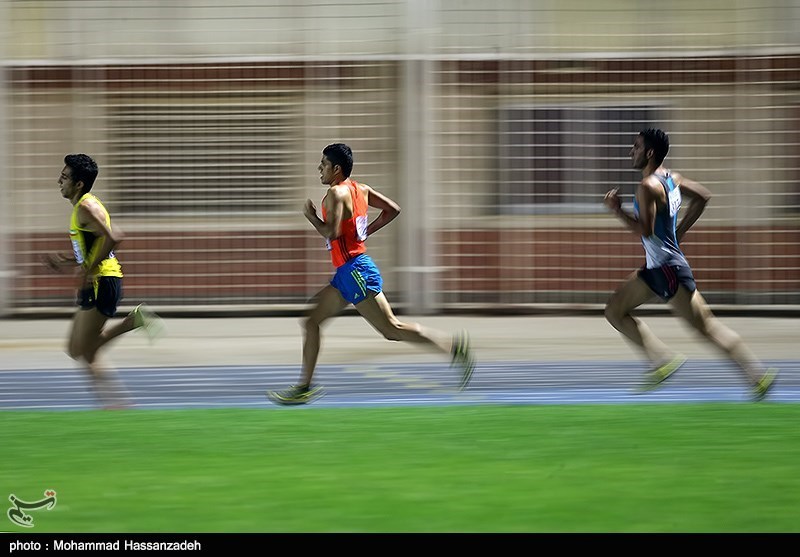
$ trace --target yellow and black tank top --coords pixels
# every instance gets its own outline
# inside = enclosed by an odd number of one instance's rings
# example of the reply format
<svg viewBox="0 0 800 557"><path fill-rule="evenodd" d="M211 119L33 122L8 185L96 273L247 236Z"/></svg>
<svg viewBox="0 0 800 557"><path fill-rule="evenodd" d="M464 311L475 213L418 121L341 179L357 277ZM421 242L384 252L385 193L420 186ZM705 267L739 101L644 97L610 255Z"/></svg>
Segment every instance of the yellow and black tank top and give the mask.
<svg viewBox="0 0 800 557"><path fill-rule="evenodd" d="M103 243L93 232L80 226L78 215L80 205L88 199L99 205L105 216L105 222L110 228L111 224L110 215L98 198L90 193L85 193L73 208L71 217L69 234L76 260L79 264L85 267L91 262ZM94 276L123 277L121 266L112 251L107 258L101 261Z"/></svg>

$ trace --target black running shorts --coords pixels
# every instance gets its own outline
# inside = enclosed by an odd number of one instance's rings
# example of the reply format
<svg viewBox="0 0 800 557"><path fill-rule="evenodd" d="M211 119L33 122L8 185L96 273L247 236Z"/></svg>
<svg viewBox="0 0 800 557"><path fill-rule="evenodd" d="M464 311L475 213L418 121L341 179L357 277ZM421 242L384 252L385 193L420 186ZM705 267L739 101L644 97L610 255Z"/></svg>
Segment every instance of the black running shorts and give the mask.
<svg viewBox="0 0 800 557"><path fill-rule="evenodd" d="M696 291L696 284L690 267L677 265L664 265L658 268L649 269L644 267L638 271L638 275L648 286L655 294L664 300L670 300L677 292L680 285L684 286L690 293Z"/></svg>
<svg viewBox="0 0 800 557"><path fill-rule="evenodd" d="M91 287L79 290L77 294L77 304L84 310L95 308L102 314L110 318L115 316L118 305L122 297L122 279L118 277L101 276L96 280L95 284Z"/></svg>

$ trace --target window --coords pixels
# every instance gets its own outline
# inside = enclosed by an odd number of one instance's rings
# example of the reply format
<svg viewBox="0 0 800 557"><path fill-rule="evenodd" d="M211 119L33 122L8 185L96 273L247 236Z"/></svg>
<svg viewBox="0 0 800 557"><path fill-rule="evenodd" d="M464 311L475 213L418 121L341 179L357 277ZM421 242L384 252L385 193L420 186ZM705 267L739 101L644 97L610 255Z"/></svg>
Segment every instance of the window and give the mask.
<svg viewBox="0 0 800 557"><path fill-rule="evenodd" d="M602 197L609 189L637 182L641 179L638 171L632 169L628 155L636 135L644 128L656 126L657 113L654 107L523 106L501 108L500 113L500 191L498 203L500 214L530 214L591 213L603 211Z"/></svg>
<svg viewBox="0 0 800 557"><path fill-rule="evenodd" d="M305 168L298 164L296 142L300 134L296 133L298 118L288 103L278 103L216 96L212 98L152 99L145 97L124 102L111 108L112 167L119 213L124 216L235 214L261 214L287 209Z"/></svg>

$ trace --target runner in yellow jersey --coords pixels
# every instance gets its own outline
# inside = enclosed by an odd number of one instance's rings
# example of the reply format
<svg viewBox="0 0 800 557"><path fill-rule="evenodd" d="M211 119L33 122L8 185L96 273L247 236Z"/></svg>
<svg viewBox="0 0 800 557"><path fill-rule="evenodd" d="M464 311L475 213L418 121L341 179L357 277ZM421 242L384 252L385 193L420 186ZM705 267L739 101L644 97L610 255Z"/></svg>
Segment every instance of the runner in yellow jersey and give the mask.
<svg viewBox="0 0 800 557"><path fill-rule="evenodd" d="M82 361L88 370L98 397L105 407L125 407L130 405L127 394L113 369L103 364L98 356L98 350L113 338L141 327L152 340L160 333L163 327L161 319L144 304L140 304L120 322L110 327L105 327L107 320L115 316L122 294L122 268L113 251L125 237L118 227L112 225L110 215L99 199L90 192L98 174L98 166L92 158L84 154L69 154L64 159L65 164L58 181L61 193L73 206L69 233L74 253L69 255L59 254L46 256L45 262L52 270L60 272L73 268L76 281L78 310L75 315L69 335L67 353L77 361Z"/></svg>

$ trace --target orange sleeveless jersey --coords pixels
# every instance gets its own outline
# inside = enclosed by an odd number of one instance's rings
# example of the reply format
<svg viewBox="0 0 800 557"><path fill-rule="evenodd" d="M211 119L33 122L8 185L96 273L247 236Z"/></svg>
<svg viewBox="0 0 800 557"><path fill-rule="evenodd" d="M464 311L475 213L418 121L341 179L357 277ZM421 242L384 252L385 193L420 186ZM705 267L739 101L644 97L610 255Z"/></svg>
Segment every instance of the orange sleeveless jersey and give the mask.
<svg viewBox="0 0 800 557"><path fill-rule="evenodd" d="M330 240L326 240L326 245L331 254L333 265L338 268L351 259L366 252L366 246L368 218L367 216L368 204L356 182L348 179L341 183L349 187L353 205L353 214L351 218L342 221L340 237ZM323 198L322 209L323 221L327 217Z"/></svg>

